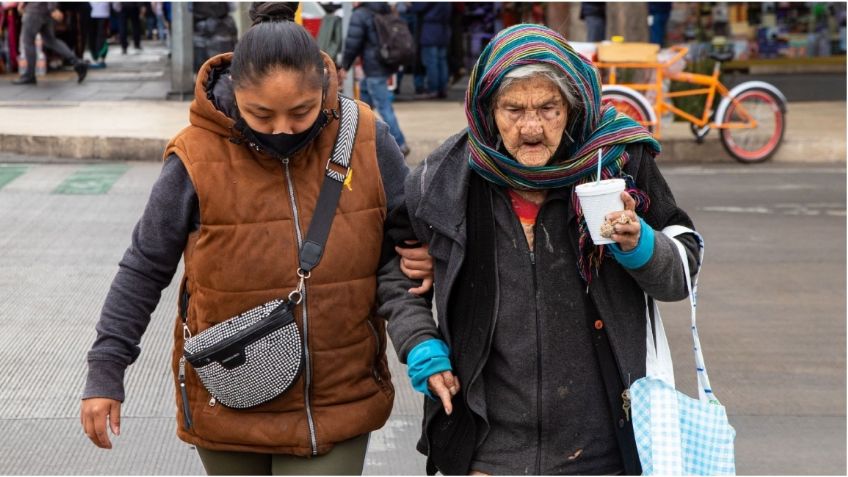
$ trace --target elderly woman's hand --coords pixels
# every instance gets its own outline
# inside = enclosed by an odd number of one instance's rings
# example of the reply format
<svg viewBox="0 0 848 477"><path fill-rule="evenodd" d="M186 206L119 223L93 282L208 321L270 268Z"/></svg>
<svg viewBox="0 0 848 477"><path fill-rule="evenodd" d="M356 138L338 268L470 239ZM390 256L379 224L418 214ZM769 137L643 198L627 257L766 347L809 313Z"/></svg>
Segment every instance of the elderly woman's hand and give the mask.
<svg viewBox="0 0 848 477"><path fill-rule="evenodd" d="M430 391L441 399L446 414L450 415L452 412L452 397L458 393L460 389L460 383L458 377L454 375L451 371L445 371L443 372L434 374L429 377L428 382L428 386Z"/></svg>
<svg viewBox="0 0 848 477"><path fill-rule="evenodd" d="M428 244L423 244L418 247L414 248L395 247L396 252L401 256L401 260L400 267L402 272L411 279L416 280L422 280L421 286L409 290L410 293L417 295L422 295L426 293L431 289L433 282L433 264L432 257L428 254ZM411 241L405 241L409 245L413 245L417 242Z"/></svg>
<svg viewBox="0 0 848 477"><path fill-rule="evenodd" d="M621 197L625 210L610 213L605 216L606 220L613 224L613 233L610 238L618 244L622 251L628 252L634 249L638 244L641 233L641 222L635 211L636 204L635 199L626 192L622 192ZM628 223L622 223L621 216L626 215L629 220Z"/></svg>

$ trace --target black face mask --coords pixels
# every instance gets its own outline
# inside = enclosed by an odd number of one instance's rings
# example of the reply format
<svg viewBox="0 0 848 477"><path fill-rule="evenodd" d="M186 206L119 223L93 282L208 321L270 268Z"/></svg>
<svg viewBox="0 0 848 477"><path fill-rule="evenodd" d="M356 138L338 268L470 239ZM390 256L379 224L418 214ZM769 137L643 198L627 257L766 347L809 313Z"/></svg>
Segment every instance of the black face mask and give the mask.
<svg viewBox="0 0 848 477"><path fill-rule="evenodd" d="M250 142L254 142L264 149L283 157L290 157L303 149L307 146L316 138L328 121L327 113L320 111L316 120L309 128L299 133L290 134L286 133L271 134L258 132L248 126L243 121L243 127L242 132Z"/></svg>

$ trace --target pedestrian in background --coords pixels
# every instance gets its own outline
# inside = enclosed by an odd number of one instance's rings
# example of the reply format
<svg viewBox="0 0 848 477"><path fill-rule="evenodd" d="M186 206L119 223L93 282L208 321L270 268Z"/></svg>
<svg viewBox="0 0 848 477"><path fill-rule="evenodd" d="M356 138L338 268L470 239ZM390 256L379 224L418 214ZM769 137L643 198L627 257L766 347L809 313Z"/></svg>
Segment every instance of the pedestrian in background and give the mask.
<svg viewBox="0 0 848 477"><path fill-rule="evenodd" d="M72 50L62 41L55 37L53 21L59 22L63 20L63 14L57 7L57 3L51 2L23 2L18 4L18 8L23 17L22 24L22 38L27 64L26 70L12 83L18 85L33 84L37 83L35 72L37 59L36 44L36 35L40 34L44 47L54 51L66 61L72 64L80 83L85 79L88 69L88 63L75 56Z"/></svg>
<svg viewBox="0 0 848 477"><path fill-rule="evenodd" d="M587 32L586 42L600 42L606 40L606 4L603 2L582 2L580 9L580 19L584 20Z"/></svg>
<svg viewBox="0 0 848 477"><path fill-rule="evenodd" d="M427 92L418 97L423 99L446 98L449 77L447 52L451 39L451 19L453 8L452 4L447 2L413 2L411 9L418 14L420 23L420 35L419 44L421 52L421 59L426 71L427 83Z"/></svg>
<svg viewBox="0 0 848 477"><path fill-rule="evenodd" d="M97 327L97 338L88 355L88 374L81 404L81 420L85 433L97 447L112 448L106 427L119 436L125 370L140 355L139 343L165 287L170 283L184 254L185 270L181 285L172 364L177 402L177 437L195 447L209 475L358 475L362 472L369 435L389 419L394 393L387 362L384 322L376 316L376 275L385 251L383 247L385 219L403 202L403 182L408 172L403 157L385 125L364 104L342 104L333 63L304 28L294 22L297 2L254 4L249 15L254 23L233 51L209 59L198 74L195 98L190 108L190 125L177 134L166 147L164 166L112 284ZM299 289L301 294L293 311L301 342L273 342L304 358L288 390L266 402L241 410L216 401L183 355L186 333L195 337L216 324ZM313 240L313 229L302 229L302 224L318 220L319 211L334 218L319 263L307 276L300 273L301 239ZM319 203L334 186L342 194L338 200ZM355 134L339 138L339 129L355 123ZM248 397L255 389L238 390ZM349 165L337 164L346 155Z"/></svg>
<svg viewBox="0 0 848 477"><path fill-rule="evenodd" d="M397 73L397 86L395 90L395 94L400 94L404 76L409 76L413 78L414 95L424 93L426 86L426 76L423 74L424 68L421 62L421 56L420 47L417 47L415 57L409 64L402 65L402 69ZM418 15L411 10L411 2L398 2L395 6L395 10L400 17L406 22L408 28L411 33L416 45L420 45L420 32Z"/></svg>
<svg viewBox="0 0 848 477"><path fill-rule="evenodd" d="M365 77L362 82L362 90L366 92L372 106L387 124L392 135L405 156L409 154L410 149L400 128L392 105L387 82L389 77L397 72L398 67L386 65L381 61L379 53L380 43L374 20L375 15L391 14L391 7L385 2L363 2L356 6L351 17L347 36L344 43L344 51L340 73L341 82L345 78L357 58L361 58Z"/></svg>
<svg viewBox="0 0 848 477"><path fill-rule="evenodd" d="M60 2L59 6L63 14L63 26L58 28L63 32L57 35L61 39L65 39L66 43L78 57L83 58L87 49L89 36L91 29L91 6L89 2Z"/></svg>
<svg viewBox="0 0 848 477"><path fill-rule="evenodd" d="M2 2L0 5L0 13L3 13L0 17L0 29L6 36L6 42L8 54L8 62L6 66L9 72L14 71L18 71L19 67L18 63L19 49L19 33L21 30L21 21L20 14L17 7L17 2Z"/></svg>
<svg viewBox="0 0 848 477"><path fill-rule="evenodd" d="M129 36L128 28L132 27L132 37L134 49L134 53L140 53L142 49L141 43L142 25L142 19L145 13L145 8L140 4L143 2L113 2L113 7L119 12L119 34L122 53L125 56L128 52L129 43L128 34Z"/></svg>
<svg viewBox="0 0 848 477"><path fill-rule="evenodd" d="M467 73L465 65L465 58L466 52L465 43L463 35L466 26L464 20L466 5L460 2L452 2L453 11L451 18L451 37L448 52L449 85L456 83Z"/></svg>
<svg viewBox="0 0 848 477"><path fill-rule="evenodd" d="M673 4L670 2L648 2L648 18L650 37L650 42L660 45L660 47L665 47L665 42L666 30Z"/></svg>
<svg viewBox="0 0 848 477"><path fill-rule="evenodd" d="M92 23L89 35L89 48L92 59L92 63L91 67L101 69L106 67L105 59L108 52L107 32L109 28L109 21L111 13L110 2L90 2L91 6L91 15Z"/></svg>
<svg viewBox="0 0 848 477"><path fill-rule="evenodd" d="M155 17L155 22L156 28L155 28L157 40L164 41L167 47L170 47L170 39L169 26L165 14L165 2L151 2L151 10Z"/></svg>
<svg viewBox="0 0 848 477"><path fill-rule="evenodd" d="M222 53L233 51L238 41L238 31L234 20L230 14L232 6L227 2L193 2L190 6L194 28L193 33L194 70L198 70L207 59Z"/></svg>

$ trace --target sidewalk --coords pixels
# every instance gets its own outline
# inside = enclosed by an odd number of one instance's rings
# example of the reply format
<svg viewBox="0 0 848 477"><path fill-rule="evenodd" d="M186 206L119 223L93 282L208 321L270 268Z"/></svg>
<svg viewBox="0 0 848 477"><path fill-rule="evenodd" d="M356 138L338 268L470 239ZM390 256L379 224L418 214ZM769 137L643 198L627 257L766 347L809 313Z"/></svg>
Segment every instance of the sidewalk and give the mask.
<svg viewBox="0 0 848 477"><path fill-rule="evenodd" d="M164 101L169 88L167 49L155 42L146 42L140 55L111 55L106 70L92 70L83 84L77 84L73 71L51 73L36 86L11 86L13 75L0 76L0 151L23 155L106 160L159 160L168 140L188 123L189 102ZM788 104L787 127L782 147L770 161L785 163L810 162L844 162L846 157L846 102L793 102ZM395 103L395 112L412 150L408 163L417 164L442 141L467 126L461 101L400 101ZM662 126L662 162L735 162L723 149L714 130L702 144L696 144L687 123L669 123ZM464 84L456 84L450 98L461 98Z"/></svg>
<svg viewBox="0 0 848 477"><path fill-rule="evenodd" d="M159 160L168 140L188 123L188 102L128 100L121 101L0 101L0 151L37 156L115 160ZM785 141L771 161L785 163L810 162L844 162L846 157L846 103L789 103ZM429 101L410 103L397 103L394 108L412 151L408 160L409 164L417 164L442 141L466 126L462 103ZM735 162L722 148L716 132L711 132L702 145L696 144L687 123L672 123L663 127L661 162Z"/></svg>

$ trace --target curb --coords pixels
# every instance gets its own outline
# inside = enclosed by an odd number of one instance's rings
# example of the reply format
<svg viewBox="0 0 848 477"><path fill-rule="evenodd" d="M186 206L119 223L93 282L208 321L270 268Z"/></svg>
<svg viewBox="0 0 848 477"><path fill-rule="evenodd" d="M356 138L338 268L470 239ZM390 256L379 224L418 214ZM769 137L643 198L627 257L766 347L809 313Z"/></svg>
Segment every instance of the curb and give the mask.
<svg viewBox="0 0 848 477"><path fill-rule="evenodd" d="M33 156L41 156L80 159L91 159L115 161L160 161L167 144L168 139L145 138L78 136L41 136L6 134L0 134L0 148L3 152Z"/></svg>
<svg viewBox="0 0 848 477"><path fill-rule="evenodd" d="M111 161L160 161L169 139L89 136L43 136L0 134L0 148L3 152L23 155ZM663 148L658 160L663 163L737 163L726 151L715 134L711 133L702 144L697 144L693 138L668 138L661 141ZM793 140L787 138L773 157L766 162L791 163L844 163L848 152L845 141L815 141ZM407 160L408 165L415 165L424 160L428 154L441 144L441 140L410 140L411 153Z"/></svg>

